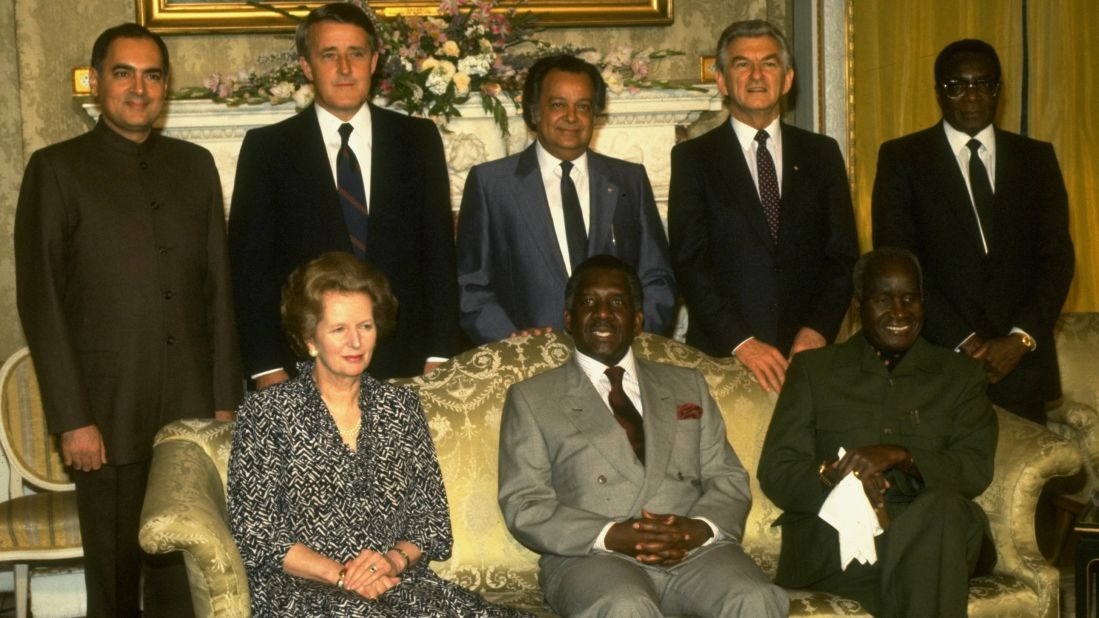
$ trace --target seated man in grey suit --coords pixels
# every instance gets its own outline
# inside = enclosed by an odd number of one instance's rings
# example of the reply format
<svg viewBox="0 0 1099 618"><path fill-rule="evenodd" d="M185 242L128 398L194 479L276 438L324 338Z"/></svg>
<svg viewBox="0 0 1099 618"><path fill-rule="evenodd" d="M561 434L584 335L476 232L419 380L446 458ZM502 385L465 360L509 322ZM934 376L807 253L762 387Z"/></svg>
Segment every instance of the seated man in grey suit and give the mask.
<svg viewBox="0 0 1099 618"><path fill-rule="evenodd" d="M603 112L607 87L597 68L574 56L558 55L541 59L531 67L523 89L524 121L537 135L536 142L519 154L473 167L468 176L461 205L457 241L461 326L475 344L494 341L520 331L562 328L564 287L572 269L590 255L613 254L630 264L639 274L645 293L645 329L663 334L672 325L675 294L667 240L655 204L652 190L644 166L601 155L589 149L596 117Z"/></svg>
<svg viewBox="0 0 1099 618"><path fill-rule="evenodd" d="M509 530L522 544L540 554L540 581L548 605L562 616L658 616L686 614L701 617L759 617L788 615L789 602L785 591L771 583L739 545L751 500L748 475L727 441L722 417L699 371L644 361L634 357L629 345L643 324L641 283L631 267L614 257L600 254L576 267L566 287L565 328L576 341L576 352L568 363L511 387L501 422L498 499Z"/></svg>

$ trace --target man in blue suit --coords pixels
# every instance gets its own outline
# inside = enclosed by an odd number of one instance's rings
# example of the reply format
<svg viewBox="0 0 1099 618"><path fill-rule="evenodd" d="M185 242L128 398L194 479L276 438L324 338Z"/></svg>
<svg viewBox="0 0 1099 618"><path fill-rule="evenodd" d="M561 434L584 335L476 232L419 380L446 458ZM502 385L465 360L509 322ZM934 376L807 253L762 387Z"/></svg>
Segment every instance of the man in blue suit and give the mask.
<svg viewBox="0 0 1099 618"><path fill-rule="evenodd" d="M792 86L794 75L785 36L766 20L735 22L722 33L717 46L717 86L729 105L730 119L712 131L673 148L668 223L675 273L689 312L687 343L713 356L735 356L751 370L766 390L780 390L789 358L800 351L820 347L834 339L851 300L850 273L859 252L844 160L835 141L781 122L782 99Z"/></svg>
<svg viewBox="0 0 1099 618"><path fill-rule="evenodd" d="M596 67L570 55L558 55L540 59L531 67L523 92L525 122L537 135L537 141L519 154L473 167L467 178L459 216L458 247L458 275L462 327L475 344L494 341L522 331L563 328L565 286L573 267L591 255L612 254L636 268L644 288L644 314L646 331L664 333L672 324L675 294L667 243L644 166L594 153L589 148L595 118L604 111L607 86Z"/></svg>

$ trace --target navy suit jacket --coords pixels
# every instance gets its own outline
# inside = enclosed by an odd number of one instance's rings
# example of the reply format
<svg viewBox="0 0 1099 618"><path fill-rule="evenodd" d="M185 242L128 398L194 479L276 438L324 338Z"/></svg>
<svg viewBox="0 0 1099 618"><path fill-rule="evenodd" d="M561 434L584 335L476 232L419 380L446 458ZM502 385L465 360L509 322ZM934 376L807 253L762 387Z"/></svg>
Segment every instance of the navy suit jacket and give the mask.
<svg viewBox="0 0 1099 618"><path fill-rule="evenodd" d="M859 252L845 165L835 140L782 123L781 132L783 169L780 229L777 243L772 240L755 183L729 120L705 134L673 147L668 220L672 255L679 288L689 312L687 343L713 356L728 356L736 346L751 336L787 354L799 329L809 327L833 341L852 298L851 270Z"/></svg>
<svg viewBox="0 0 1099 618"><path fill-rule="evenodd" d="M229 243L239 332L246 372L250 375L274 368L293 369L295 360L279 320L280 290L292 270L326 252L352 250L315 111L311 107L284 121L248 132L241 148L229 222ZM448 357L459 350L452 213L447 172L441 139L433 123L371 106L372 141L367 260L386 275L399 304L396 332L376 348L369 373L380 378L421 374L428 356Z"/></svg>
<svg viewBox="0 0 1099 618"><path fill-rule="evenodd" d="M873 233L875 246L899 246L913 251L920 260L924 273L925 325L922 334L931 342L953 349L973 332L984 338L1008 335L1013 327L1021 328L1037 340L1037 351L1027 354L1012 373L988 389L994 404L1007 405L1052 400L1060 396L1060 381L1052 329L1066 298L1074 269L1074 254L1068 226L1067 194L1052 145L996 129L995 200L993 221L986 231L990 252L985 255L967 186L941 124L881 145L873 194Z"/></svg>
<svg viewBox="0 0 1099 618"><path fill-rule="evenodd" d="M459 216L458 265L462 327L475 344L502 339L521 329L549 326L563 331L564 292L568 277L551 218L534 143L521 153L473 167L467 178ZM662 334L671 326L675 302L674 279L669 261L667 242L644 166L587 151L591 208L587 255L613 254L635 267L643 286L645 330Z"/></svg>

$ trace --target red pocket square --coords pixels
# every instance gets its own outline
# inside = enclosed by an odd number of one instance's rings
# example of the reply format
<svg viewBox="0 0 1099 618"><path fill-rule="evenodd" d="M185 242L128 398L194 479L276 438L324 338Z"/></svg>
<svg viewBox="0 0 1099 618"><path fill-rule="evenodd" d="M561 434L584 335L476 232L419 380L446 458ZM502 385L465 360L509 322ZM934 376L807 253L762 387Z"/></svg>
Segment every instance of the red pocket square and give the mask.
<svg viewBox="0 0 1099 618"><path fill-rule="evenodd" d="M696 419L701 418L703 412L701 407L697 404L693 403L682 403L677 408L677 420Z"/></svg>

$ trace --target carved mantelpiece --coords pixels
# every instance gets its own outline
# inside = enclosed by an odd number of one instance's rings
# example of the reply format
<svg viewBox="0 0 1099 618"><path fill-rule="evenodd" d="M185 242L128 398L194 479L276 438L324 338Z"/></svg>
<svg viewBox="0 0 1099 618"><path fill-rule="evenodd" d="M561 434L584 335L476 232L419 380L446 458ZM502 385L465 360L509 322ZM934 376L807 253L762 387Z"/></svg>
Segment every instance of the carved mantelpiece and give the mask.
<svg viewBox="0 0 1099 618"><path fill-rule="evenodd" d="M676 140L676 127L692 124L705 112L721 110L721 98L712 85L704 92L677 90L650 90L609 96L607 116L597 125L592 147L599 152L646 165L660 211L665 215L670 177L670 151ZM202 145L212 153L220 174L227 207L232 191L238 154L244 135L249 129L269 125L295 113L293 104L231 107L207 101L170 101L159 123L165 134ZM481 108L479 101L459 106L462 116L451 120L442 132L450 174L452 206L457 209L468 170L475 164L518 152L530 143L532 136L526 129L517 109L509 118L510 138L504 139L491 116ZM98 106L86 103L85 110L93 118L98 117Z"/></svg>

